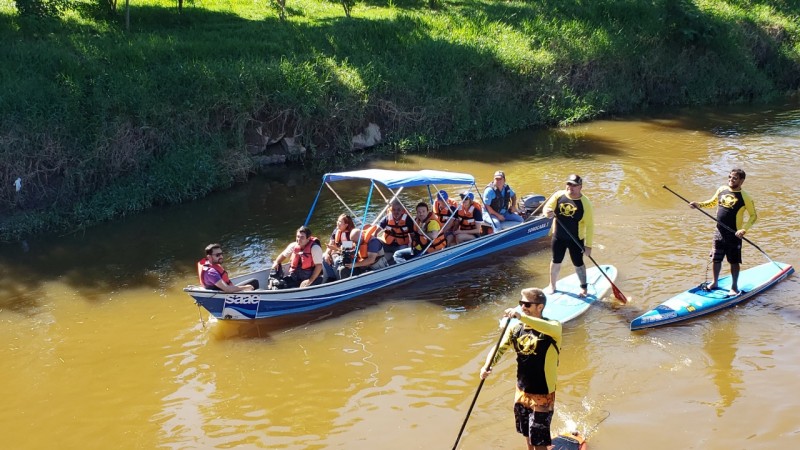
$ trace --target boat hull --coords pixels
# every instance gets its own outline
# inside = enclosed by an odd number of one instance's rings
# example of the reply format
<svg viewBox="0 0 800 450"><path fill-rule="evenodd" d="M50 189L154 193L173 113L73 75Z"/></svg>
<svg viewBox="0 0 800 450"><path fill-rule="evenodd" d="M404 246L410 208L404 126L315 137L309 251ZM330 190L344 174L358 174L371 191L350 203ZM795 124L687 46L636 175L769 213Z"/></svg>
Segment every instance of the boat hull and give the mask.
<svg viewBox="0 0 800 450"><path fill-rule="evenodd" d="M191 286L184 289L194 300L214 317L223 320L248 320L275 317L306 312L326 307L414 279L419 279L482 257L542 239L548 235L551 223L549 219L540 217L492 234L429 254L416 257L406 262L338 281L309 287L280 290L259 290L232 294L204 289L198 286ZM232 280L235 284L248 279L257 279L260 286L267 286L268 269L239 276Z"/></svg>
<svg viewBox="0 0 800 450"><path fill-rule="evenodd" d="M727 294L731 286L731 276L720 278L718 282L718 289L707 291L700 286L690 289L671 298L633 320L630 325L630 330L635 330L666 325L691 319L711 313L740 303L770 288L794 272L793 266L787 264L770 262L740 272L738 286L741 291L739 295L731 296Z"/></svg>

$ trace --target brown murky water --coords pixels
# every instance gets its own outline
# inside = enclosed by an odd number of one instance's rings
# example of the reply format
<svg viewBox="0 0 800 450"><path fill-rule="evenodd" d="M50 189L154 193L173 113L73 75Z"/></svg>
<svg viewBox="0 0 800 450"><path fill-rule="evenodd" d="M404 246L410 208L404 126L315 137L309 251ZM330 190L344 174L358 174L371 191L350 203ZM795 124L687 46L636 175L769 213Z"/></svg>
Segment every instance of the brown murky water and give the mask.
<svg viewBox="0 0 800 450"><path fill-rule="evenodd" d="M216 323L203 327L197 307L180 289L194 280L194 265L206 243L219 240L226 247L226 265L233 273L264 266L292 237L318 189L319 175L291 173L281 182L262 179L192 204L161 210L71 235L38 239L0 247L0 374L1 448L90 448L451 449L478 384L478 368L499 333L496 320L503 308L515 302L521 287L545 285L549 252L546 244L321 312L255 324ZM602 302L565 327L554 432L577 428L589 436L591 449L771 449L800 447L800 403L797 399L800 335L797 274L744 305L680 325L631 334L627 327L631 318L704 279L712 222L660 187L665 184L692 200L708 198L734 165L747 170L746 188L755 198L761 219L748 236L775 260L798 266L798 203L792 193L800 166L800 106L796 104L757 108L691 111L587 124L564 130L525 132L501 141L447 149L398 161L372 163L381 168L443 168L475 174L483 185L500 168L517 192L548 194L561 186L568 172L580 173L596 210L595 260L619 267L618 287L633 301L623 308ZM462 449L525 448L514 432L511 405L514 376L514 359L507 355L485 384L462 439ZM338 206L323 207L311 225L333 224ZM767 261L754 247L745 247L745 267Z"/></svg>

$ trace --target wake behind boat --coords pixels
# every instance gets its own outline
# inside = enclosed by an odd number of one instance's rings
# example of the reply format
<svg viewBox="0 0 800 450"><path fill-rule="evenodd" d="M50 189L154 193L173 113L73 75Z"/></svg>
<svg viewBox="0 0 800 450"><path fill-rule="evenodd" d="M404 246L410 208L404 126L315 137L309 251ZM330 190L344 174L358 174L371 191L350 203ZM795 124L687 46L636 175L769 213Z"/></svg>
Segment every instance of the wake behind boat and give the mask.
<svg viewBox="0 0 800 450"><path fill-rule="evenodd" d="M630 325L630 330L635 330L665 325L686 320L711 313L740 303L770 288L794 272L793 266L787 264L770 262L740 272L738 283L740 290L739 295L728 295L731 284L730 276L720 278L718 282L718 289L706 290L702 285L688 290L665 301L655 308L634 319Z"/></svg>
<svg viewBox="0 0 800 450"><path fill-rule="evenodd" d="M425 253L406 262L335 281L307 287L276 290L263 289L268 286L269 268L249 273L230 279L234 284L255 279L262 288L254 291L227 293L194 285L183 288L195 301L217 319L238 319L242 320L266 318L311 311L329 306L411 280L421 280L430 275L497 252L541 239L548 235L551 220L540 216L530 216L526 221L505 229L496 229L475 239L445 248L432 253ZM369 211L375 191L385 197L381 189L387 189L392 194L384 200L388 203L395 199L405 188L426 187L429 199L443 186L478 189L473 176L468 174L432 170L410 171L397 171L370 169L364 170L324 174L319 192L305 222L309 221L324 189L328 187L341 202L341 197L331 188L332 183L348 180L361 180L369 182L370 186L364 211ZM384 212L382 207L377 217Z"/></svg>

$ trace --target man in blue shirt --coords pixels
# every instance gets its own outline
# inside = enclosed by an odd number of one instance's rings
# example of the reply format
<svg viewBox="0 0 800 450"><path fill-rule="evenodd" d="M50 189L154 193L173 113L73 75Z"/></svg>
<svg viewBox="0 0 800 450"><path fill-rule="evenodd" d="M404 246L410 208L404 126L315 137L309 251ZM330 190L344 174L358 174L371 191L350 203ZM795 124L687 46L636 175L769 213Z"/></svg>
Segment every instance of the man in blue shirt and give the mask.
<svg viewBox="0 0 800 450"><path fill-rule="evenodd" d="M494 175L494 181L485 188L483 195L483 201L485 209L496 230L510 227L522 222L524 219L517 213L516 200L516 194L506 182L504 171L497 171Z"/></svg>

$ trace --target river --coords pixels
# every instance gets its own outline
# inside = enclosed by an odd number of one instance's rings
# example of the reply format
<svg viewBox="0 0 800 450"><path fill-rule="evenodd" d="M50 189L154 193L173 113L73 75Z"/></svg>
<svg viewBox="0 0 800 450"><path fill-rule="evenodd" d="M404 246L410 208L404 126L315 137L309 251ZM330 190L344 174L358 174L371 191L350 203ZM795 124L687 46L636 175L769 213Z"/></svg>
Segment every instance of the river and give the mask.
<svg viewBox="0 0 800 450"><path fill-rule="evenodd" d="M228 271L235 273L265 266L287 244L306 216L322 175L282 169L281 179L267 176L191 204L164 208L64 236L41 237L0 247L0 382L2 448L67 448L424 449L451 449L478 385L478 369L498 335L497 319L504 308L516 304L521 287L546 285L549 256L548 243L541 244L316 313L258 323L211 323L181 289L196 280L194 265L207 242L223 243ZM760 219L747 236L776 261L797 265L799 202L791 195L800 166L800 105L796 102L778 105L686 110L595 122L556 130L526 131L504 139L367 163L368 167L395 169L437 168L474 174L482 187L499 168L517 192L550 195L573 171L584 177L584 192L594 203L596 220L594 260L619 268L618 286L630 304L597 303L585 315L565 325L554 431L580 430L588 436L591 450L645 449L771 449L800 447L800 403L797 399L800 338L800 288L797 274L740 306L675 326L630 333L629 321L674 294L705 280L713 222L661 187L665 184L693 201L708 199L734 166L747 171L744 187L755 199ZM511 406L516 363L507 354L485 383L461 441L461 449L525 448L515 431ZM340 210L333 204L322 207L312 223L325 237ZM768 261L753 246L744 247L744 268ZM562 277L573 272L565 263Z"/></svg>

